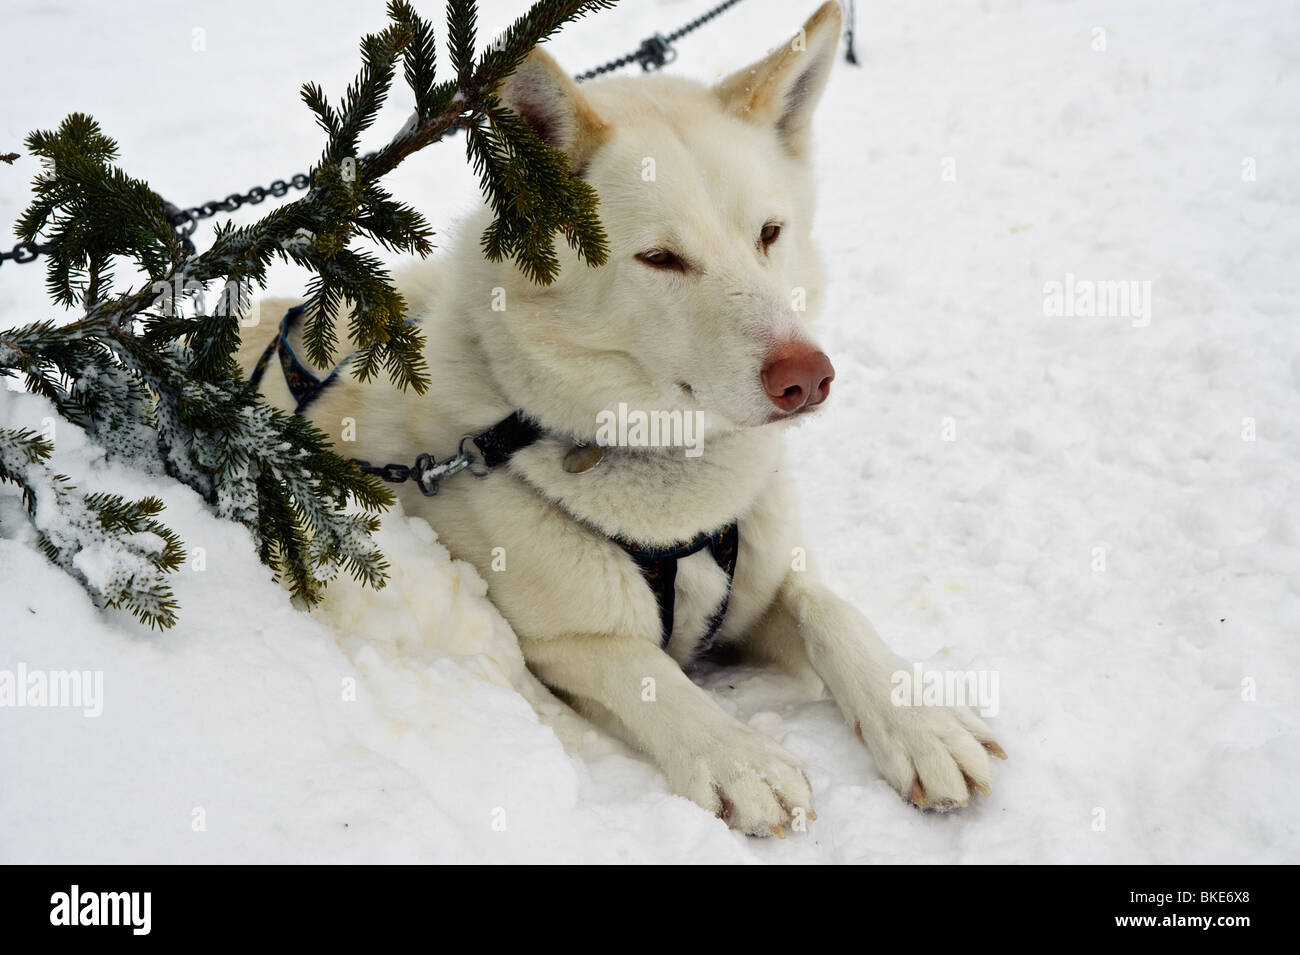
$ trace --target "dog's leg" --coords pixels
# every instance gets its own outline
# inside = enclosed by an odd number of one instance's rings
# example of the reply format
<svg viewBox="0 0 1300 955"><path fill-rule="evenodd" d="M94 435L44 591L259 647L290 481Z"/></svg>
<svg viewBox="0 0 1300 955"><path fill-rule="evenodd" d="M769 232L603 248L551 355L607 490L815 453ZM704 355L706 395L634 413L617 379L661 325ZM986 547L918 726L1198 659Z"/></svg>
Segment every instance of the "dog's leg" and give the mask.
<svg viewBox="0 0 1300 955"><path fill-rule="evenodd" d="M1007 758L987 726L967 708L932 705L896 706L891 697L894 673L911 673L910 663L887 648L868 620L853 606L811 579L807 571L790 573L760 626L761 638L773 643L781 639L802 641L810 661L873 756L879 771L894 789L921 808L946 809L966 806L975 792L988 794L991 780L990 755Z"/></svg>
<svg viewBox="0 0 1300 955"><path fill-rule="evenodd" d="M754 835L785 835L787 826L800 817L812 819L810 786L797 760L770 738L738 722L681 671L679 664L648 640L620 636L577 635L520 642L527 662L542 681L588 713L595 707L615 723L627 740L651 756L665 773L674 791L718 815L733 828Z"/></svg>

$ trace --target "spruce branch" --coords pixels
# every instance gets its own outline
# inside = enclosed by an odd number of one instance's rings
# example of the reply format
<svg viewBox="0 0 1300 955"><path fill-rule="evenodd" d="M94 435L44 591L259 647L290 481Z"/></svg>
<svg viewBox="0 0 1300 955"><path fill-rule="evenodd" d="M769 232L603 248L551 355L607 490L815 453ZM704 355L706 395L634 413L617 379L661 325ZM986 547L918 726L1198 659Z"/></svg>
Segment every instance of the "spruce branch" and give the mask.
<svg viewBox="0 0 1300 955"><path fill-rule="evenodd" d="M109 458L173 477L199 492L218 515L242 523L253 532L261 559L276 566L295 593L311 601L341 569L373 586L383 586L387 565L371 539L380 511L394 501L390 490L334 453L324 432L264 404L235 365L241 324L273 261L289 262L308 270L304 331L307 356L320 367L331 364L340 345L335 318L345 317L353 373L364 381L383 373L399 386L422 393L430 386L421 329L406 320L406 304L381 259L356 241L422 257L431 253L433 232L423 215L384 188L383 178L401 163L457 126L466 129L467 148L495 218L483 236L484 252L494 259L512 258L523 273L541 284L553 281L560 267L553 240L559 233L586 263L599 266L608 254L593 189L571 173L566 156L543 142L498 99L497 90L533 47L576 18L613 5L613 0L540 0L477 56L477 6L473 0L449 0L446 48L454 78L439 80L434 31L407 0L389 0L385 29L361 38L361 70L335 104L312 82L300 94L326 138L306 195L246 225L219 224L206 251L196 252L173 230L160 196L117 166L118 146L90 116L73 112L55 129L30 133L25 146L40 162L31 203L15 227L20 241L49 243L46 283L54 302L82 313L69 323L37 322L0 332L0 376L17 375L105 448ZM133 503L110 495L83 495L45 465L48 452L29 435L0 430L1 479L20 483L45 552L85 585L99 603L127 607L152 625L167 626L175 619L175 602L160 576L179 565L179 542L155 519L161 506L151 499ZM415 106L410 120L369 157L358 153L394 83L399 65ZM145 282L118 290L115 272L124 259ZM92 573L90 554L112 554L121 573Z"/></svg>
<svg viewBox="0 0 1300 955"><path fill-rule="evenodd" d="M47 463L54 450L50 442L30 429L0 429L0 481L18 485L41 549L51 562L79 580L97 606L125 608L150 627L167 628L175 623L178 605L164 575L180 568L186 554L179 536L155 519L164 504L154 496L131 502L119 495L99 493L84 494L63 475L55 473Z"/></svg>

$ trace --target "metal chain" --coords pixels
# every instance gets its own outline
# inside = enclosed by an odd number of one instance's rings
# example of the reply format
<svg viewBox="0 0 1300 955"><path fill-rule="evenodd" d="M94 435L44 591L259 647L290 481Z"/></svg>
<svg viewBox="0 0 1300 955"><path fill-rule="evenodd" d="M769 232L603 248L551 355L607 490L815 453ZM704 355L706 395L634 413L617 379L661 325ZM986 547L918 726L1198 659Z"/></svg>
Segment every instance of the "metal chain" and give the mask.
<svg viewBox="0 0 1300 955"><path fill-rule="evenodd" d="M291 177L289 181L277 179L267 187L255 186L245 194L234 193L221 200L208 201L199 206L183 209L165 200L164 207L168 221L181 239L187 254L194 254L195 248L189 237L193 234L200 220L209 218L220 212L234 212L245 204L258 205L269 197L283 197L292 189L305 190L310 184L310 177L303 172ZM32 261L42 254L47 254L53 250L54 244L18 243L8 252L0 251L0 265L9 260L19 264Z"/></svg>
<svg viewBox="0 0 1300 955"><path fill-rule="evenodd" d="M676 53L671 44L689 34L741 1L739 0L725 0L715 7L668 35L658 34L644 40L637 50L580 74L575 77L576 82L583 82L621 68L633 62L639 63L644 71L657 70L676 59Z"/></svg>
<svg viewBox="0 0 1300 955"><path fill-rule="evenodd" d="M0 251L0 266L6 261L12 260L17 264L33 261L41 255L50 253L54 248L53 244L46 243L42 244L34 243L18 243L13 246L12 250L8 252Z"/></svg>
<svg viewBox="0 0 1300 955"><path fill-rule="evenodd" d="M209 218L220 212L234 212L245 204L259 204L269 197L283 197L292 189L305 189L311 184L308 174L300 173L291 177L289 181L277 179L267 187L255 186L245 194L234 193L221 200L208 201L199 206L182 209L169 202L164 202L168 221L188 245L188 238L195 230L199 220Z"/></svg>

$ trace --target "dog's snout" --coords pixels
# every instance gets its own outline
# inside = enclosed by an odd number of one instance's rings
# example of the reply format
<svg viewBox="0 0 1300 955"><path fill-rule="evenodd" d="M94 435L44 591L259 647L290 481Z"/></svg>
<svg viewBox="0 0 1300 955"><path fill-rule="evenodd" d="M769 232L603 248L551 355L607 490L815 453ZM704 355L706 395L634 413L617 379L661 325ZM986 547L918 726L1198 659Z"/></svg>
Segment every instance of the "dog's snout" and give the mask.
<svg viewBox="0 0 1300 955"><path fill-rule="evenodd" d="M770 355L761 372L762 383L771 401L783 412L792 413L818 405L827 398L835 373L828 355L808 345L796 344L779 348Z"/></svg>

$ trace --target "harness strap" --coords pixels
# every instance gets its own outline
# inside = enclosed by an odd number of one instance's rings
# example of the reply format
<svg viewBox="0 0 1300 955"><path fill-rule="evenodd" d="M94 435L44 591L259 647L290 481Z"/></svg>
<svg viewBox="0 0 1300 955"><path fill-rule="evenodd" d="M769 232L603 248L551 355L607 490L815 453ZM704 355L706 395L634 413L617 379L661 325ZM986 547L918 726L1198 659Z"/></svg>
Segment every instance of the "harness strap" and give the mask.
<svg viewBox="0 0 1300 955"><path fill-rule="evenodd" d="M481 452L484 463L490 468L506 463L514 453L536 442L542 435L543 431L538 423L524 416L521 411L515 411L509 416L472 439Z"/></svg>
<svg viewBox="0 0 1300 955"><path fill-rule="evenodd" d="M281 321L278 332L261 355L250 377L250 383L254 388L258 387L273 356L278 357L287 387L296 402L294 414L299 415L331 384L335 381L342 368L350 361L350 357L343 360L324 380L318 379L308 367L299 360L288 341L289 334L304 310L305 305L299 305L290 309Z"/></svg>
<svg viewBox="0 0 1300 955"><path fill-rule="evenodd" d="M697 648L697 652L702 653L710 649L727 609L733 584L739 543L738 524L733 522L714 531L701 533L690 541L667 547L651 547L620 537L611 538L637 563L647 584L656 598L659 608L661 624L661 646L666 646L671 636L674 625L675 601L675 588L678 560L706 548L727 577L727 585L720 604L707 622L706 631Z"/></svg>
<svg viewBox="0 0 1300 955"><path fill-rule="evenodd" d="M679 560L707 548L728 579L721 602L707 622L706 632L697 649L702 652L712 645L726 612L732 591L739 546L738 523L731 522L719 528L699 534L689 540L665 546L648 545L619 536L609 536L637 564L658 605L661 624L661 647L666 647L672 635L675 613L675 585ZM290 392L297 403L293 413L298 416L331 385L351 358L346 358L322 380L297 358L287 340L305 305L291 307L280 323L279 330L260 357L249 379L251 386L258 387L273 357L277 356ZM489 469L508 463L514 454L534 444L544 433L540 425L518 410L478 435L469 436ZM414 480L426 495L436 495L439 481L470 467L463 437L458 455L440 464L428 453L418 456L414 467L392 464L374 468L368 461L349 459L365 473L373 474L393 484Z"/></svg>

